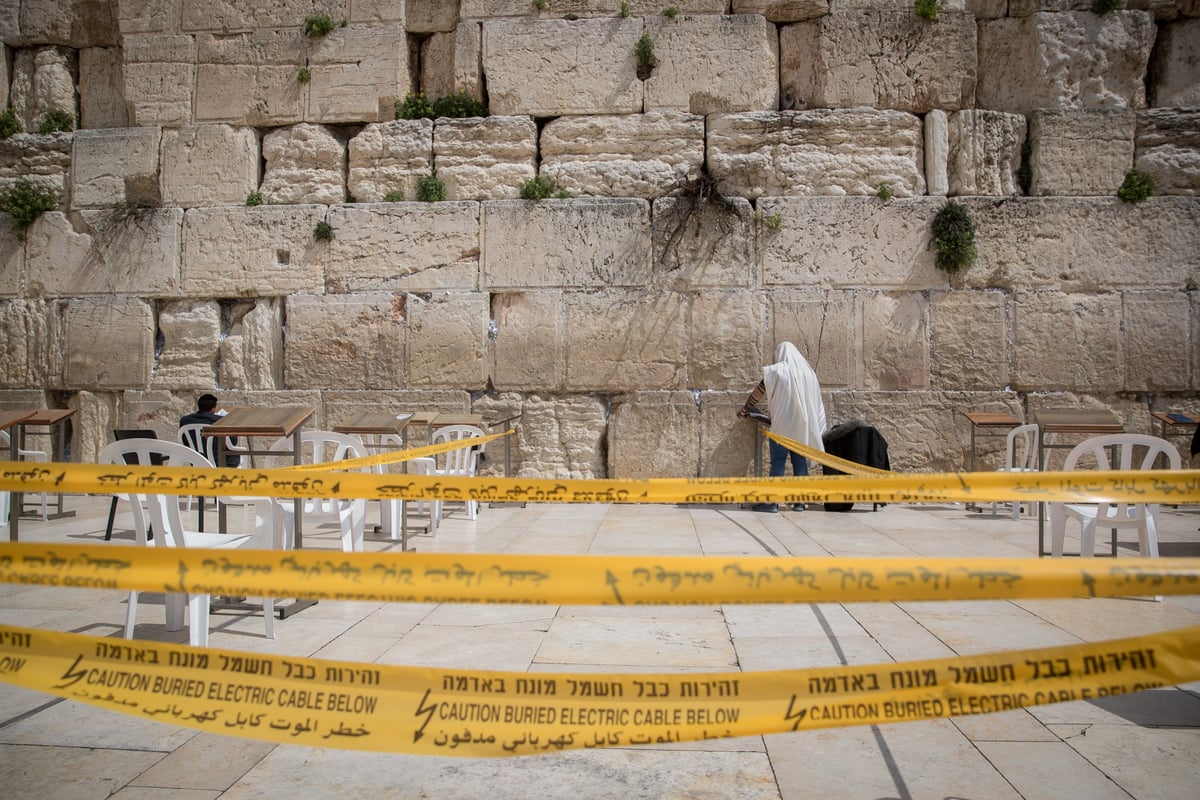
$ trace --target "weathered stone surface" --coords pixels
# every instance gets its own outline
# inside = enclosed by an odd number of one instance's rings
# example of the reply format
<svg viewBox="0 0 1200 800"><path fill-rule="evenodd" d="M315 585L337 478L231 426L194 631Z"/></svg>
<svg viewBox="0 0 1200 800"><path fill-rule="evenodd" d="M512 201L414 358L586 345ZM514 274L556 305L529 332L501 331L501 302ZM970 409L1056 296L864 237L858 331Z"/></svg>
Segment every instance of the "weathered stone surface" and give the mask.
<svg viewBox="0 0 1200 800"><path fill-rule="evenodd" d="M180 21L181 30L186 32L215 31L229 33L257 29L301 26L306 16L315 13L328 13L335 22L346 19L350 3L345 0L331 0L317 4L307 0L274 0L270 3L262 3L255 0L208 0L202 3L184 3Z"/></svg>
<svg viewBox="0 0 1200 800"><path fill-rule="evenodd" d="M1007 15L1013 17L1027 16L1039 12L1086 12L1091 10L1093 4L1091 0L1008 0ZM1181 12L1186 16L1194 16L1188 12L1188 5L1195 0L1127 0L1118 7L1128 10L1148 11L1154 15L1156 19L1175 19Z"/></svg>
<svg viewBox="0 0 1200 800"><path fill-rule="evenodd" d="M1057 289L1069 293L1108 292L1122 288L1150 288L1177 289L1200 284L1200 266L1193 254L1200 251L1200 202L1190 198L1155 197L1133 206L1114 198L1034 198L999 201L964 199L975 219L979 257L974 266L956 278L969 288Z"/></svg>
<svg viewBox="0 0 1200 800"><path fill-rule="evenodd" d="M408 386L413 387L428 387L479 390L486 386L487 372L486 346L488 331L488 295L484 293L437 293L431 296L409 295L407 303L409 326L408 349Z"/></svg>
<svg viewBox="0 0 1200 800"><path fill-rule="evenodd" d="M63 295L68 296L128 293L146 297L169 296L177 293L180 285L179 255L183 212L178 209L116 209L112 210L84 210L71 215L70 219L59 212L46 213L29 229L27 237L28 292L35 295Z"/></svg>
<svg viewBox="0 0 1200 800"><path fill-rule="evenodd" d="M22 37L27 41L52 43L74 48L118 45L115 4L98 4L91 0L20 0L20 28Z"/></svg>
<svg viewBox="0 0 1200 800"><path fill-rule="evenodd" d="M744 384L752 387L762 376L760 363L767 345L763 342L767 305L758 292L736 291L708 291L691 295L688 311L687 332L687 386L703 389L721 389Z"/></svg>
<svg viewBox="0 0 1200 800"><path fill-rule="evenodd" d="M217 361L220 333L220 308L215 301L183 302L166 304L159 310L157 328L163 338L162 348L157 357L150 388L177 390L188 389L208 391L217 384Z"/></svg>
<svg viewBox="0 0 1200 800"><path fill-rule="evenodd" d="M73 387L91 389L126 389L147 388L150 382L155 340L155 322L153 310L142 300L130 297L105 297L72 300L66 311L65 328L65 380Z"/></svg>
<svg viewBox="0 0 1200 800"><path fill-rule="evenodd" d="M116 5L115 11L120 34L124 37L137 34L156 33L169 33L179 29L179 18L181 10L177 4L171 3L164 4L157 0L121 0Z"/></svg>
<svg viewBox="0 0 1200 800"><path fill-rule="evenodd" d="M25 252L24 243L18 239L9 215L0 213L0 297L13 297L21 295L23 291L23 276L25 269Z"/></svg>
<svg viewBox="0 0 1200 800"><path fill-rule="evenodd" d="M639 391L629 394L614 403L609 425L609 477L615 479L633 479L683 477L694 477L699 475L701 416L696 397L690 392Z"/></svg>
<svg viewBox="0 0 1200 800"><path fill-rule="evenodd" d="M433 142L434 161L438 176L445 184L448 198L462 200L513 199L519 196L521 184L537 175L538 139L537 125L531 117L520 116L459 119L439 119L434 127Z"/></svg>
<svg viewBox="0 0 1200 800"><path fill-rule="evenodd" d="M3 44L4 38L0 35L0 70L0 104L4 109L9 107L9 96L11 80L11 56L9 47Z"/></svg>
<svg viewBox="0 0 1200 800"><path fill-rule="evenodd" d="M934 293L931 302L931 369L934 388L946 390L988 390L1008 384L1008 345L1007 296L999 292L956 291Z"/></svg>
<svg viewBox="0 0 1200 800"><path fill-rule="evenodd" d="M898 111L858 109L766 112L710 116L708 120L708 167L723 195L755 198L767 195L875 195L880 183L888 183L896 198L924 194L922 124L918 117Z"/></svg>
<svg viewBox="0 0 1200 800"><path fill-rule="evenodd" d="M1138 11L1115 11L1100 17L1090 13L1036 13L1026 17L989 20L979 22L979 77L976 98L977 107L1026 114L1035 108L1140 108L1145 106L1145 75L1155 31L1151 15Z"/></svg>
<svg viewBox="0 0 1200 800"><path fill-rule="evenodd" d="M189 210L184 215L181 271L184 295L196 297L245 297L285 295L297 292L317 293L323 290L324 282L321 265L329 246L313 238L314 227L326 214L325 206L305 205L300 206L220 207Z"/></svg>
<svg viewBox="0 0 1200 800"><path fill-rule="evenodd" d="M57 207L62 208L70 203L70 181L71 155L74 134L67 133L43 134L16 134L0 141L0 190L8 190L18 179L23 179L36 187L52 194Z"/></svg>
<svg viewBox="0 0 1200 800"><path fill-rule="evenodd" d="M479 204L472 202L410 203L334 206L329 212L329 220L337 235L327 246L326 265L328 287L330 292L427 291L437 289L475 290L479 284Z"/></svg>
<svg viewBox="0 0 1200 800"><path fill-rule="evenodd" d="M1012 384L1018 390L1111 391L1124 373L1121 355L1121 295L1116 293L1096 294L1041 293L1020 291L1014 295L1014 321L1015 339L1013 349Z"/></svg>
<svg viewBox="0 0 1200 800"><path fill-rule="evenodd" d="M1096 109L1074 110L1036 109L1030 114L1030 141L1031 195L1095 195L1112 196L1133 164L1136 112L1131 109Z"/></svg>
<svg viewBox="0 0 1200 800"><path fill-rule="evenodd" d="M482 206L481 234L483 285L492 289L506 288L639 286L647 283L651 261L649 203L634 199L571 199L539 201L487 201Z"/></svg>
<svg viewBox="0 0 1200 800"><path fill-rule="evenodd" d="M292 295L286 303L288 321L284 368L285 386L292 388L387 388L406 384L405 370L406 330L405 301L403 295L381 294L346 295Z"/></svg>
<svg viewBox="0 0 1200 800"><path fill-rule="evenodd" d="M16 46L21 42L19 17L20 7L19 3L9 2L0 7L0 41Z"/></svg>
<svg viewBox="0 0 1200 800"><path fill-rule="evenodd" d="M231 308L231 323L220 344L219 384L224 387L252 390L273 390L283 388L283 315L284 300L280 298L262 298L233 304Z"/></svg>
<svg viewBox="0 0 1200 800"><path fill-rule="evenodd" d="M563 385L565 365L564 340L564 326L561 291L504 292L492 295L491 303L493 368L491 378L497 389L506 390L532 386L547 392L560 391Z"/></svg>
<svg viewBox="0 0 1200 800"><path fill-rule="evenodd" d="M369 124L348 142L349 170L348 191L358 202L380 202L393 192L401 192L404 199L415 200L418 179L433 170L433 122L429 120L397 120L392 122Z"/></svg>
<svg viewBox="0 0 1200 800"><path fill-rule="evenodd" d="M125 397L124 393L109 392L95 393L84 390L77 393L68 404L78 412L72 420L72 438L70 450L72 460L84 463L97 463L100 450L109 442L112 430L120 428L141 428L141 424L123 424L120 420L118 409ZM164 430L159 438L168 438L169 431Z"/></svg>
<svg viewBox="0 0 1200 800"><path fill-rule="evenodd" d="M480 22L463 22L447 32L432 34L421 46L421 78L420 88L431 100L457 93L464 90L477 99L483 100L482 43L482 30Z"/></svg>
<svg viewBox="0 0 1200 800"><path fill-rule="evenodd" d="M745 401L748 391L730 392L700 392L699 477L740 477L753 475L753 449L756 442L758 423L738 418L737 413ZM719 497L712 502L722 502Z"/></svg>
<svg viewBox="0 0 1200 800"><path fill-rule="evenodd" d="M520 412L515 439L508 447L512 475L527 478L595 479L608 477L605 443L607 429L606 406L603 399L592 396L550 396L504 393L482 397L471 409L492 419L504 419ZM485 474L503 474L505 445L502 441L488 445L480 471Z"/></svg>
<svg viewBox="0 0 1200 800"><path fill-rule="evenodd" d="M612 17L618 15L622 5L621 0L554 0L543 9L537 9L535 5L524 0L460 0L460 14L462 18L533 16L545 18L560 18L572 13L579 17ZM676 0L672 4L680 14L725 14L728 0ZM629 0L627 6L630 17L641 17L661 14L665 7L656 0Z"/></svg>
<svg viewBox="0 0 1200 800"><path fill-rule="evenodd" d="M123 59L120 48L88 48L79 51L79 98L80 116L79 129L121 128L130 124L124 93Z"/></svg>
<svg viewBox="0 0 1200 800"><path fill-rule="evenodd" d="M542 131L540 149L542 161L541 174L574 195L657 198L681 188L699 177L704 160L704 117L678 112L651 112L637 115L561 117L548 123Z"/></svg>
<svg viewBox="0 0 1200 800"><path fill-rule="evenodd" d="M885 293L881 292L860 292L864 373L863 388L870 390L921 390L929 388L929 315L928 300L921 294L910 292Z"/></svg>
<svg viewBox="0 0 1200 800"><path fill-rule="evenodd" d="M32 387L56 388L64 386L65 346L64 314L67 308L62 303L37 299L17 300L0 302L0 387L21 389Z"/></svg>
<svg viewBox="0 0 1200 800"><path fill-rule="evenodd" d="M1108 376L1108 390L1123 388L1135 391L1151 390L1158 391L1186 390L1190 387L1189 378L1200 358L1197 341L1189 336L1188 318L1190 302L1188 295L1178 291L1168 292L1126 292L1123 297L1121 327L1123 335L1121 354L1124 363L1123 386L1114 379L1118 376Z"/></svg>
<svg viewBox="0 0 1200 800"><path fill-rule="evenodd" d="M131 125L183 125L192 121L192 96L195 77L196 46L193 37L177 35L137 34L123 37L123 51L125 62L124 95L127 99Z"/></svg>
<svg viewBox="0 0 1200 800"><path fill-rule="evenodd" d="M949 192L949 176L948 172L949 156L949 120L945 111L934 109L925 115L923 128L924 164L927 193L932 196L946 196Z"/></svg>
<svg viewBox="0 0 1200 800"><path fill-rule="evenodd" d="M683 196L659 198L652 205L654 262L651 277L652 284L664 288L684 289L706 287L747 287L752 285L757 274L756 227L753 207L743 198L716 199L710 196L702 197L697 193Z"/></svg>
<svg viewBox="0 0 1200 800"><path fill-rule="evenodd" d="M564 296L566 371L566 388L571 391L629 391L643 389L685 389L687 356L685 297L677 293L661 292L651 293L641 289L611 289L589 293L571 293Z"/></svg>
<svg viewBox="0 0 1200 800"><path fill-rule="evenodd" d="M30 49L17 50L14 55L10 93L12 107L25 132L36 133L46 113L52 110L64 111L74 116L78 113L75 86L78 69L78 55L65 47L44 46Z"/></svg>
<svg viewBox="0 0 1200 800"><path fill-rule="evenodd" d="M305 203L335 204L346 200L346 144L326 126L301 123L296 125L271 131L262 138L262 154L266 164L261 189L265 201L288 204Z"/></svg>
<svg viewBox="0 0 1200 800"><path fill-rule="evenodd" d="M829 0L732 0L732 14L760 14L773 23L797 22L821 17L829 13L830 4Z"/></svg>
<svg viewBox="0 0 1200 800"><path fill-rule="evenodd" d="M1150 109L1137 114L1136 167L1154 180L1154 193L1161 195L1200 196L1200 108L1187 109Z"/></svg>
<svg viewBox="0 0 1200 800"><path fill-rule="evenodd" d="M816 20L783 27L780 34L780 83L785 99L790 95L793 108L825 107L842 108L865 106L921 113L937 108L949 111L975 106L977 66L976 57L976 23L972 13L942 11L934 25L922 20L909 10L867 10L857 13L832 14Z"/></svg>
<svg viewBox="0 0 1200 800"><path fill-rule="evenodd" d="M633 17L589 20L488 20L483 23L483 66L487 76L490 111L499 115L559 116L573 114L640 113L643 103L642 85L635 73L634 45L642 33L642 20Z"/></svg>
<svg viewBox="0 0 1200 800"><path fill-rule="evenodd" d="M254 129L219 125L190 125L163 130L161 150L161 196L164 204L186 207L194 207L224 204L244 204L248 194L257 189L259 160L258 143Z"/></svg>
<svg viewBox="0 0 1200 800"><path fill-rule="evenodd" d="M772 361L775 347L781 342L790 341L800 350L817 374L820 385L826 389L838 387L856 387L862 383L858 375L861 346L856 314L856 295L855 291L773 290L768 293L771 338L764 343L764 350L757 363L764 365Z"/></svg>
<svg viewBox="0 0 1200 800"><path fill-rule="evenodd" d="M679 111L702 115L716 112L773 111L779 108L779 67L778 42L774 25L759 15L705 16L670 18L659 16L645 18L645 32L654 44L657 62L645 84L645 110L650 111Z"/></svg>
<svg viewBox="0 0 1200 800"><path fill-rule="evenodd" d="M381 24L366 27L354 26L338 29L321 39L309 41L308 63L311 73L305 115L306 121L326 123L393 120L395 102L402 99L412 85L404 29L401 24Z"/></svg>
<svg viewBox="0 0 1200 800"><path fill-rule="evenodd" d="M298 79L299 69L306 64L306 47L303 34L297 29L281 30L258 30L235 35L198 35L196 44L197 55L195 101L195 121L200 122L224 122L253 125L275 125L299 122L303 119L306 88Z"/></svg>
<svg viewBox="0 0 1200 800"><path fill-rule="evenodd" d="M1016 173L1021 165L1022 147L1026 137L1026 120L1024 116L994 111L969 109L950 114L948 129L948 166L949 192L950 196L973 195L1012 195L1023 194Z"/></svg>
<svg viewBox="0 0 1200 800"><path fill-rule="evenodd" d="M159 204L159 162L161 129L154 127L79 130L73 137L72 168L72 204L73 208L124 206L154 206Z"/></svg>
<svg viewBox="0 0 1200 800"><path fill-rule="evenodd" d="M403 0L405 28L409 33L429 33L449 31L454 29L458 22L459 3L447 3L442 0Z"/></svg>
<svg viewBox="0 0 1200 800"><path fill-rule="evenodd" d="M1193 108L1200 107L1200 18L1191 18L1163 24L1158 29L1153 50L1149 91L1151 105L1159 107Z"/></svg>
<svg viewBox="0 0 1200 800"><path fill-rule="evenodd" d="M772 198L759 201L760 213L766 216L779 214L782 221L780 231L760 233L764 286L791 285L795 286L929 288L945 287L945 276L936 269L929 245L931 221L943 203L935 198L917 198L884 202L874 198Z"/></svg>

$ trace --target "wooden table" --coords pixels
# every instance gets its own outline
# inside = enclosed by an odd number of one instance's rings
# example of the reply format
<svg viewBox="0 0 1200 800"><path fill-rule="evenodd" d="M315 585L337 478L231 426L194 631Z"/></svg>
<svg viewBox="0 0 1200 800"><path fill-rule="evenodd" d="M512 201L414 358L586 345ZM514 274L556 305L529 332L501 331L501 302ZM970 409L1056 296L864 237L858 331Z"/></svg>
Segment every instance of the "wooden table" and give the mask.
<svg viewBox="0 0 1200 800"><path fill-rule="evenodd" d="M18 462L19 441L22 437L22 426L24 421L36 413L31 410L25 411L6 411L0 412L0 430L9 431L10 445L10 462ZM10 532L10 541L14 542L18 541L18 533L21 499L21 493L18 489L10 492L9 524Z"/></svg>
<svg viewBox="0 0 1200 800"><path fill-rule="evenodd" d="M1188 435L1192 433L1190 429L1200 425L1200 417L1189 413L1167 412L1151 412L1151 416L1160 421L1160 438L1166 439L1171 435ZM1168 433L1168 426L1189 428L1189 430Z"/></svg>
<svg viewBox="0 0 1200 800"><path fill-rule="evenodd" d="M66 422L77 413L77 409L40 409L22 421L22 448L26 447L26 439L30 434L49 437L50 445L47 454L50 461L67 462L67 447ZM76 514L74 510L63 510L63 494L57 493L54 505L55 513L48 513L44 518L48 520L72 517ZM28 510L22 507L21 514L27 517L39 517L38 512L32 508ZM31 427L45 429L31 432Z"/></svg>
<svg viewBox="0 0 1200 800"><path fill-rule="evenodd" d="M413 423L419 414L412 413L375 412L362 412L332 428L335 432L358 436L363 439L364 445L368 450L381 451L398 449L406 444L404 437L406 429L411 425L428 425L434 416L433 412L421 412L419 422ZM394 528L393 515L384 513L384 504L390 501L380 499L381 520L376 529L386 533L395 541L397 532ZM406 549L408 529L406 501L400 500L400 539L402 551ZM400 445L384 444L384 438L391 436L398 437ZM387 471L385 465L376 465L377 474L382 474ZM407 471L406 462L400 462L403 473Z"/></svg>
<svg viewBox="0 0 1200 800"><path fill-rule="evenodd" d="M1008 412L963 412L964 416L968 419L971 425L971 450L970 471L977 471L977 452L976 448L977 430L992 431L986 434L988 438L1002 435L1007 436L1007 432L1013 428L1018 427L1021 423Z"/></svg>

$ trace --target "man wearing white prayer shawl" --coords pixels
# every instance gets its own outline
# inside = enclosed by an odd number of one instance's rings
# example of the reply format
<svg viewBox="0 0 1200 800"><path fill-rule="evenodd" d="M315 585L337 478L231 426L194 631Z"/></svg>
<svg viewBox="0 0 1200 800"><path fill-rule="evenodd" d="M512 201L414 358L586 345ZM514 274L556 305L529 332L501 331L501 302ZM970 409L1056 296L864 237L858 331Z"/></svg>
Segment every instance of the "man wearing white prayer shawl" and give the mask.
<svg viewBox="0 0 1200 800"><path fill-rule="evenodd" d="M753 407L766 399L766 412L770 419L770 431L824 452L822 436L826 429L826 416L818 380L812 368L792 343L783 341L776 350L774 363L765 367L763 379L751 393L739 413L739 417L747 417ZM770 439L769 444L769 474L772 478L785 476L787 463L790 455L794 476L808 476L807 459ZM760 503L752 507L755 511L778 512L778 505L773 503ZM801 503L796 503L793 510L801 511L805 506Z"/></svg>

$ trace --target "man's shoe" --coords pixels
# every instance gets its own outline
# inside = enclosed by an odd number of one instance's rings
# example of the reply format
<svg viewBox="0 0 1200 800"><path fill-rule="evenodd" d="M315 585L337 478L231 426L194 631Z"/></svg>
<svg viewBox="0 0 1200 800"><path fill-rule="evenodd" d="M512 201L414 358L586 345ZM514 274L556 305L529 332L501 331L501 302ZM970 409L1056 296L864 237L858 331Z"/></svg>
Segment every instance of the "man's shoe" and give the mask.
<svg viewBox="0 0 1200 800"><path fill-rule="evenodd" d="M796 503L793 507L793 511L801 512L805 510L805 503Z"/></svg>
<svg viewBox="0 0 1200 800"><path fill-rule="evenodd" d="M752 506L751 510L756 512L777 513L778 511L778 505L775 503L759 503Z"/></svg>

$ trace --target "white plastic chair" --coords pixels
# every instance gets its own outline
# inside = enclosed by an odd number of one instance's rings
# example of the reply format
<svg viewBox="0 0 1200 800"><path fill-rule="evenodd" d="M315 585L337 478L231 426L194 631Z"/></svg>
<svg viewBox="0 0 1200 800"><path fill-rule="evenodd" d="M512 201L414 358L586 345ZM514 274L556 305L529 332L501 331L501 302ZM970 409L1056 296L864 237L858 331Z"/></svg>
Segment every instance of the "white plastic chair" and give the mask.
<svg viewBox="0 0 1200 800"><path fill-rule="evenodd" d="M149 546L225 549L266 547L258 535L207 533L189 530L182 523L178 495L170 495L130 492L128 496L134 520L135 542L140 545ZM124 466L131 463L152 467L157 461L165 466L213 467L208 459L185 445L161 440L143 439L127 439L109 444L100 451L98 463ZM204 647L208 645L210 596L206 594L187 595L189 639L191 645ZM166 626L168 630L180 630L183 625L183 610L179 594L167 593ZM133 638L138 595L136 590L130 593L124 633L126 639ZM274 638L274 602L272 598L263 598L266 638ZM151 526L158 534L151 540L147 534Z"/></svg>
<svg viewBox="0 0 1200 800"><path fill-rule="evenodd" d="M1145 557L1159 557L1156 529L1157 504L1120 502L1092 504L1050 503L1051 553L1053 557L1062 557L1067 518L1078 520L1081 525L1081 557L1094 557L1096 527L1112 529L1112 551L1116 555L1117 529L1133 528L1138 531L1140 556ZM1180 469L1179 451L1166 440L1157 437L1137 434L1113 434L1090 438L1075 446L1068 454L1063 469L1067 471L1089 467L1101 470L1152 470L1160 456L1165 457L1170 469Z"/></svg>
<svg viewBox="0 0 1200 800"><path fill-rule="evenodd" d="M219 441L217 437L207 437L202 434L203 429L209 425L205 423L195 423L180 426L177 433L177 438L180 443L204 455L214 465L220 465L239 468L246 465L246 457L240 454L246 452L247 448L233 445L227 442L225 446L226 456L237 456L237 465L225 463L225 460L219 460ZM187 510L191 510L193 497L188 495L187 504ZM204 498L198 498L200 502L204 502Z"/></svg>
<svg viewBox="0 0 1200 800"><path fill-rule="evenodd" d="M415 503L419 513L429 513L429 534L436 533L437 517L432 513L433 501L405 501L398 499L381 499L381 529L389 534L391 541L401 541L403 534L404 502ZM435 459L428 457L418 457L406 461L406 475L432 475L435 467ZM377 465L380 474L386 474L386 465Z"/></svg>
<svg viewBox="0 0 1200 800"><path fill-rule="evenodd" d="M302 509L304 521L327 519L339 520L342 536L342 548L344 552L362 552L367 501L363 498L303 498ZM331 431L301 431L301 463L309 464L334 462L365 457L367 452L359 438ZM278 520L282 520L282 547L290 548L294 539L295 517L295 505L292 498L275 498L275 511ZM290 466L295 463L291 455L268 455L267 468L280 468ZM293 445L293 437L280 438L269 447L270 451L290 451ZM356 471L369 472L372 467L361 467Z"/></svg>
<svg viewBox="0 0 1200 800"><path fill-rule="evenodd" d="M18 448L18 460L45 463L49 461L48 454L42 451ZM6 453L10 452L11 440L8 431L0 431L0 452ZM41 504L41 514L43 521L48 521L48 501L46 492L39 492ZM8 515L4 514L5 525L8 521Z"/></svg>
<svg viewBox="0 0 1200 800"><path fill-rule="evenodd" d="M483 445L465 446L434 456L438 464L431 473L438 476L475 476L479 454ZM453 441L463 441L473 438L481 438L485 435L482 429L469 425L448 425L436 429L431 438L431 444L436 444ZM431 529L435 529L437 524L441 520L444 501L436 500L433 507ZM478 502L474 500L464 500L468 519L475 520L477 516Z"/></svg>
<svg viewBox="0 0 1200 800"><path fill-rule="evenodd" d="M1038 425L1030 423L1016 427L1009 431L1006 441L1006 455L1005 466L996 471L1001 472L1038 472ZM1010 503L1013 520L1020 520L1021 502L1015 499ZM993 502L991 506L992 514L996 516L997 503Z"/></svg>

